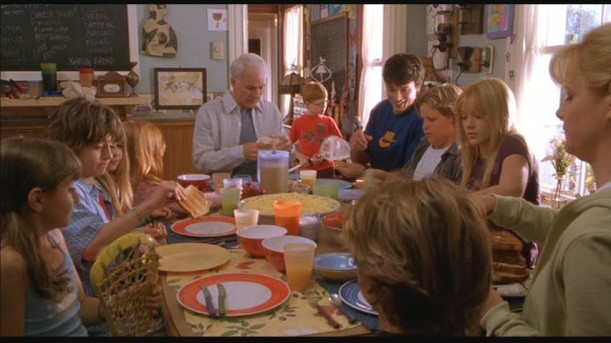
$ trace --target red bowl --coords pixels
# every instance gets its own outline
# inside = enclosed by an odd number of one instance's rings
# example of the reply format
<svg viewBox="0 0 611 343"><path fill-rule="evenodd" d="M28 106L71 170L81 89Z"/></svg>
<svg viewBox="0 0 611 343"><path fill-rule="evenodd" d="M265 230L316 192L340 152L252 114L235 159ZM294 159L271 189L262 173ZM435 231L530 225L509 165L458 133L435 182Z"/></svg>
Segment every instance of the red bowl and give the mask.
<svg viewBox="0 0 611 343"><path fill-rule="evenodd" d="M204 191L208 187L210 176L206 174L184 174L178 176L177 179L178 183L182 186L186 188L190 185L192 185L202 191Z"/></svg>
<svg viewBox="0 0 611 343"><path fill-rule="evenodd" d="M286 270L284 259L284 245L288 243L307 243L312 244L316 249L317 245L314 241L304 237L299 236L287 235L282 236L273 237L263 240L262 245L266 260L276 269L281 272L285 274Z"/></svg>
<svg viewBox="0 0 611 343"><path fill-rule="evenodd" d="M286 235L287 231L285 228L274 225L256 225L252 226L246 227L237 230L236 235L242 247L253 257L264 257L264 251L262 245L262 240L272 237L282 236Z"/></svg>

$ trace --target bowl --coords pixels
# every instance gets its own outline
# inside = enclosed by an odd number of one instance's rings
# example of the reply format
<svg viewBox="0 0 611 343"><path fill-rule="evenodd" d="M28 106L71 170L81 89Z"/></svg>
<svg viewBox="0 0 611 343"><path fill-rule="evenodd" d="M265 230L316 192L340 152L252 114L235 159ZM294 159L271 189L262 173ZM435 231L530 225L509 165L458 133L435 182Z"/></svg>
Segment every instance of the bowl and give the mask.
<svg viewBox="0 0 611 343"><path fill-rule="evenodd" d="M313 241L307 238L299 236L286 235L280 236L267 238L263 240L262 245L264 252L265 257L268 262L276 269L280 272L285 273L286 269L284 261L284 245L288 243L307 243L317 247L317 244Z"/></svg>
<svg viewBox="0 0 611 343"><path fill-rule="evenodd" d="M184 174L178 176L177 179L178 183L182 186L186 188L190 185L192 185L202 191L204 191L208 187L210 176L206 174Z"/></svg>
<svg viewBox="0 0 611 343"><path fill-rule="evenodd" d="M319 241L323 241L341 248L345 248L345 244L346 242L344 236L343 229L347 219L346 213L340 211L336 211L322 216L320 220L322 229L319 234Z"/></svg>
<svg viewBox="0 0 611 343"><path fill-rule="evenodd" d="M274 225L256 225L252 226L246 227L237 230L236 235L242 247L253 257L263 257L265 256L262 244L262 240L272 237L282 236L286 235L287 231L285 228Z"/></svg>
<svg viewBox="0 0 611 343"><path fill-rule="evenodd" d="M357 271L358 269L351 254L347 253L328 253L324 254L318 255L314 258L314 268L321 277L327 280L332 281L342 282L358 278L357 277Z"/></svg>

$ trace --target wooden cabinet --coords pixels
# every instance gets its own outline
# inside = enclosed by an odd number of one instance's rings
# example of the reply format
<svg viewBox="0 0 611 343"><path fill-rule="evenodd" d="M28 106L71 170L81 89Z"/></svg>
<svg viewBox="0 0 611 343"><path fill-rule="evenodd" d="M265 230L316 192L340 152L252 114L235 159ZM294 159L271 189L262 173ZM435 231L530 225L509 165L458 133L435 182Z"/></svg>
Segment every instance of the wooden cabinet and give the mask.
<svg viewBox="0 0 611 343"><path fill-rule="evenodd" d="M166 149L164 157L164 178L167 180L175 180L179 174L199 173L194 167L192 161L192 143L194 127L194 119L185 119L183 120L150 120L162 131L166 144Z"/></svg>
<svg viewBox="0 0 611 343"><path fill-rule="evenodd" d="M7 138L12 136L21 135L28 137L43 138L44 134L44 130L46 126L46 120L41 121L20 123L14 122L9 123L3 122L0 127L0 135L1 139Z"/></svg>

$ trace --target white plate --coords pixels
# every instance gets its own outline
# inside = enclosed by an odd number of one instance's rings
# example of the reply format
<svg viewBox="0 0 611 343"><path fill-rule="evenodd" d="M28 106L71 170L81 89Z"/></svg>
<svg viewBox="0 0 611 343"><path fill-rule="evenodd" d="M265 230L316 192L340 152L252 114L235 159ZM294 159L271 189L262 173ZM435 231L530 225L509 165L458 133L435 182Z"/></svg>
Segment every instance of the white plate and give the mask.
<svg viewBox="0 0 611 343"><path fill-rule="evenodd" d="M493 286L496 290L499 295L506 297L524 297L526 294L526 289L522 284L518 283L512 283L514 284L497 285Z"/></svg>
<svg viewBox="0 0 611 343"><path fill-rule="evenodd" d="M234 218L228 217L198 217L200 218L182 220L175 223L171 226L171 230L176 233L184 236L193 237L217 237L230 235L235 233L236 230Z"/></svg>

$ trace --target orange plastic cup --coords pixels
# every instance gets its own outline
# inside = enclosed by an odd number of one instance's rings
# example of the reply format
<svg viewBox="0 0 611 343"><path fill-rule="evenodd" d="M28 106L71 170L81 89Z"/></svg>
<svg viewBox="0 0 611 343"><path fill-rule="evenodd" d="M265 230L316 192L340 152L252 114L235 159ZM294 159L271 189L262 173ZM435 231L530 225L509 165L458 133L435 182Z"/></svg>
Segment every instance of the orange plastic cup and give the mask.
<svg viewBox="0 0 611 343"><path fill-rule="evenodd" d="M295 199L279 199L274 201L273 205L274 209L275 219L275 224L283 227L287 229L287 235L299 235L300 227L300 222L301 210L302 206L300 201Z"/></svg>

